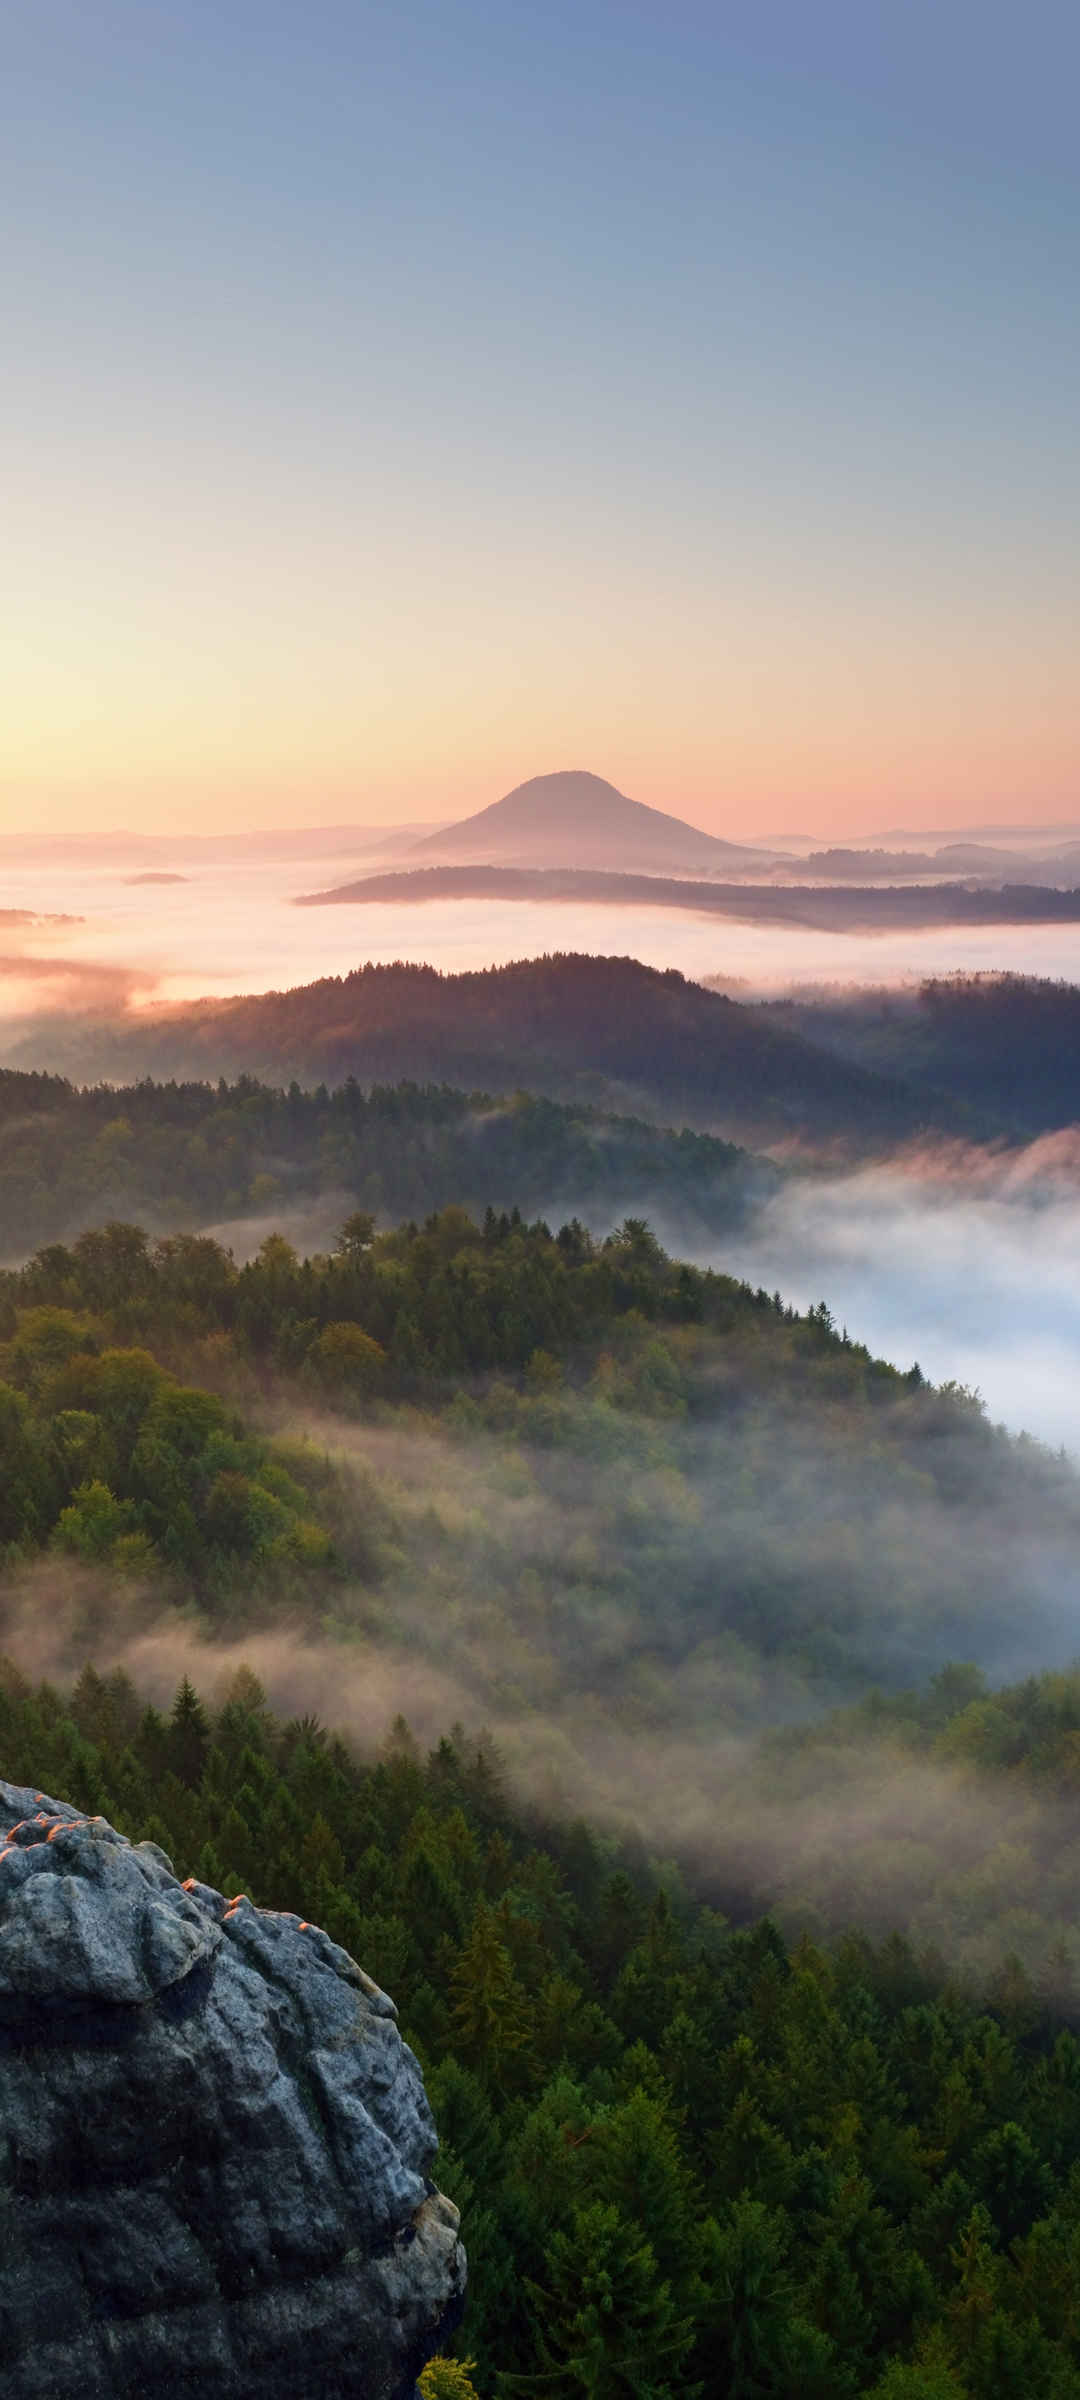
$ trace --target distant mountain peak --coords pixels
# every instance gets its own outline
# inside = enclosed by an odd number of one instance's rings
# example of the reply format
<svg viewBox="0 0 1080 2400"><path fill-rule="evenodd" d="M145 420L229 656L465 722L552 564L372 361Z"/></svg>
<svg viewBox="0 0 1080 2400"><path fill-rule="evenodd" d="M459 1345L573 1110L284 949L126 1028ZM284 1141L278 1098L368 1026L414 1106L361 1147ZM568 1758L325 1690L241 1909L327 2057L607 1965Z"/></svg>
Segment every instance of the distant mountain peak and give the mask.
<svg viewBox="0 0 1080 2400"><path fill-rule="evenodd" d="M585 769L562 769L529 778L514 788L502 798L463 822L473 823L498 813L504 822L511 818L552 820L557 817L585 807L609 812L621 821L626 811L642 808L643 814L659 814L630 799L607 779Z"/></svg>
<svg viewBox="0 0 1080 2400"><path fill-rule="evenodd" d="M489 806L413 845L413 856L483 862L573 866L641 866L664 872L674 866L706 867L753 857L753 852L712 835L678 817L629 798L606 779L586 769L563 769L530 778Z"/></svg>

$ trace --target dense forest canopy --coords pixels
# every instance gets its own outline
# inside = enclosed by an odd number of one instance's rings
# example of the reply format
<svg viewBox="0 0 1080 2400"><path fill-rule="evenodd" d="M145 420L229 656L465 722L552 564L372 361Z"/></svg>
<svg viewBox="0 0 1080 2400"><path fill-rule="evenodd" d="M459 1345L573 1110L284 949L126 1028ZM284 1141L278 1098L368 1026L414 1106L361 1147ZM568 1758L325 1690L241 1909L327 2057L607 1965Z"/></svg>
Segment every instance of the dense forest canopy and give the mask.
<svg viewBox="0 0 1080 2400"><path fill-rule="evenodd" d="M604 1232L623 1214L648 1210L696 1241L728 1228L777 1181L777 1170L723 1140L517 1093L497 1100L487 1093L405 1083L364 1090L353 1080L333 1090L276 1089L247 1076L230 1085L143 1083L79 1088L59 1076L0 1070L0 1238L9 1258L114 1218L134 1218L162 1232L240 1218L280 1222L326 1197L342 1216L351 1202L392 1220L422 1216L448 1203L576 1214Z"/></svg>
<svg viewBox="0 0 1080 2400"><path fill-rule="evenodd" d="M10 1663L0 1667L0 1742L8 1774L45 1783L173 1855L179 1872L316 1919L390 1985L422 2062L440 2130L439 2182L464 2208L471 2286L459 2347L491 2400L535 2389L606 2400L866 2395L881 2400L1075 2400L1080 2388L1075 2302L1080 2260L1080 1993L1064 1962L1040 1990L1007 1960L982 1995L901 1939L787 1944L770 1923L733 1927L631 1848L512 1803L492 1744L454 1730L424 1755L400 1720L378 1754L362 1756L311 1718L275 1719L253 1674L242 1669L211 1705L185 1680L166 1714L148 1706L125 1674L84 1671L73 1689L31 1684ZM1070 1773L1080 1688L1032 1684L993 1703L1013 1730L1013 1775ZM939 1690L924 1709L939 1743L970 1717Z"/></svg>

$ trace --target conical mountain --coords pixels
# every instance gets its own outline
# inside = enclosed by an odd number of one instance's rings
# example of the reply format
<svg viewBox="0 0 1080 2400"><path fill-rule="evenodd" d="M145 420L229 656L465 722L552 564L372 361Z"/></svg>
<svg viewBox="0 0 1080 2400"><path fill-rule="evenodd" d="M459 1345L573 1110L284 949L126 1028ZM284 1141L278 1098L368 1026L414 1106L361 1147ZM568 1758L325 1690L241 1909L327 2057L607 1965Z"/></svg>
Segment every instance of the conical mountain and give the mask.
<svg viewBox="0 0 1080 2400"><path fill-rule="evenodd" d="M711 835L677 817L632 800L603 778L583 770L566 770L529 779L489 806L416 844L410 855L425 862L448 861L526 866L570 866L686 873L745 869L757 854Z"/></svg>

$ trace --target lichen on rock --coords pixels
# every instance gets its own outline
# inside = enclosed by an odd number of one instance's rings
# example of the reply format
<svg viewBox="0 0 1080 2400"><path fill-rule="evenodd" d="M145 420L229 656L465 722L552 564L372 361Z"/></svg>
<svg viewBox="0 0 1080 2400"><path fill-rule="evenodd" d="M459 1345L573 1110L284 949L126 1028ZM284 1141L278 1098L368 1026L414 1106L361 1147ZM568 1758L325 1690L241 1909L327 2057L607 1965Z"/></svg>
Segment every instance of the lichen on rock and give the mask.
<svg viewBox="0 0 1080 2400"><path fill-rule="evenodd" d="M40 1793L0 1783L0 2343L6 2400L118 2400L151 2391L183 2400L212 2383L220 2400L401 2400L461 2309L465 2272L455 2209L429 2182L436 2137L417 2062L399 2035L393 2002L318 1928L177 1879L163 1853Z"/></svg>

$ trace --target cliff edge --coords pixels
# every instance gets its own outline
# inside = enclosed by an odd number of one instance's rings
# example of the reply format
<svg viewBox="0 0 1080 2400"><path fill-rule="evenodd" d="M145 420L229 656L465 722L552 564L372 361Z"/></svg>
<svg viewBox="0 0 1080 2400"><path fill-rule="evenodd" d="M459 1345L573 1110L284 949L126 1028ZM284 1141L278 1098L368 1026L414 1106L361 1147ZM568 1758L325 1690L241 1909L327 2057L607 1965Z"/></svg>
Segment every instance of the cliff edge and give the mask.
<svg viewBox="0 0 1080 2400"><path fill-rule="evenodd" d="M405 2400L421 2367L460 2315L466 2274L456 2212L427 2176L437 2141L417 2062L397 2031L395 2006L328 1936L306 1923L177 1879L163 1853L40 1793L0 1782L0 2342L5 2400L125 2400L150 2393L180 2400L209 2389L230 2400Z"/></svg>

